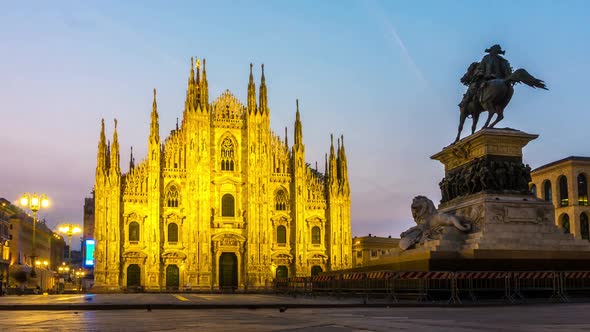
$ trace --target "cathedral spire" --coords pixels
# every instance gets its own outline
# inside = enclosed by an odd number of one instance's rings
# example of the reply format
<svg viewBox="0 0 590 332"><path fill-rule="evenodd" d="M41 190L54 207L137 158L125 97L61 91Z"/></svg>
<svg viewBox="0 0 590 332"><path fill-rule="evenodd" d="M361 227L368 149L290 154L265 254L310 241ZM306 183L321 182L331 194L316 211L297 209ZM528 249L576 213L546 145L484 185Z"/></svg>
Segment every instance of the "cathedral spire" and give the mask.
<svg viewBox="0 0 590 332"><path fill-rule="evenodd" d="M264 68L264 64L262 64L261 69L262 67L261 81L260 85L259 98L259 108L260 114L264 114L268 112L267 95L267 89L265 81Z"/></svg>
<svg viewBox="0 0 590 332"><path fill-rule="evenodd" d="M199 84L200 84L200 98L201 110L203 111L207 111L208 107L208 84L206 72L206 60L205 58L203 59L202 80Z"/></svg>
<svg viewBox="0 0 590 332"><path fill-rule="evenodd" d="M252 70L253 65L254 64L250 63L250 71L248 87L248 91L247 104L248 112L249 114L256 113L256 98L255 85Z"/></svg>
<svg viewBox="0 0 590 332"><path fill-rule="evenodd" d="M106 168L106 155L107 151L106 142L105 130L104 119L101 119L101 128L99 141L98 145L97 162L97 174L99 171L104 171Z"/></svg>
<svg viewBox="0 0 590 332"><path fill-rule="evenodd" d="M331 139L330 153L329 160L329 184L333 184L337 183L337 180L338 174L336 156L335 154L333 140L333 134L330 135Z"/></svg>
<svg viewBox="0 0 590 332"><path fill-rule="evenodd" d="M301 124L299 108L298 99L296 99L296 115L294 139L294 143L297 147L303 144L302 131L302 124Z"/></svg>
<svg viewBox="0 0 590 332"><path fill-rule="evenodd" d="M154 87L153 94L154 92L153 103L153 108L151 114L150 138L150 141L152 141L155 143L159 143L160 139L159 134L159 118L157 110L156 94L156 90Z"/></svg>
<svg viewBox="0 0 590 332"><path fill-rule="evenodd" d="M130 152L130 156L129 167L129 171L133 170L135 166L135 162L133 154L133 148L131 145Z"/></svg>
<svg viewBox="0 0 590 332"><path fill-rule="evenodd" d="M340 166L341 170L340 170L342 185L346 194L350 194L350 187L348 177L347 161L345 149L344 144L344 140L343 135L341 135L341 139L342 143L340 155Z"/></svg>
<svg viewBox="0 0 590 332"><path fill-rule="evenodd" d="M111 170L115 171L115 173L120 173L120 161L119 163L120 157L119 146L117 128L117 123L118 125L117 119L114 119L114 125L113 140L110 153L111 153L110 162L110 166Z"/></svg>
<svg viewBox="0 0 590 332"><path fill-rule="evenodd" d="M187 117L187 113L191 111L191 107L193 103L194 96L193 95L195 83L194 72L194 60L192 56L191 58L190 71L188 80L186 97L185 104L185 109L183 113L183 124Z"/></svg>
<svg viewBox="0 0 590 332"><path fill-rule="evenodd" d="M288 129L286 125L285 127L285 146L287 149L287 150L289 149L288 140Z"/></svg>

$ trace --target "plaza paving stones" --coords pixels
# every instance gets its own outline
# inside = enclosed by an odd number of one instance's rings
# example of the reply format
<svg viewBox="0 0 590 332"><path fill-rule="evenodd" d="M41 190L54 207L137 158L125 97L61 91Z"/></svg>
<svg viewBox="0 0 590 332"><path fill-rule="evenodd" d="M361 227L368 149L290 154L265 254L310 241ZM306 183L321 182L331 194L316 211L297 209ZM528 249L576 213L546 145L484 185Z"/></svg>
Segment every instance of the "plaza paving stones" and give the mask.
<svg viewBox="0 0 590 332"><path fill-rule="evenodd" d="M199 331L321 331L333 332L410 330L417 331L578 331L590 329L590 324L584 315L590 308L589 304L572 304L550 305L537 305L501 307L423 308L344 308L322 309L288 309L284 312L274 309L176 310L160 310L54 311L0 312L0 331Z"/></svg>

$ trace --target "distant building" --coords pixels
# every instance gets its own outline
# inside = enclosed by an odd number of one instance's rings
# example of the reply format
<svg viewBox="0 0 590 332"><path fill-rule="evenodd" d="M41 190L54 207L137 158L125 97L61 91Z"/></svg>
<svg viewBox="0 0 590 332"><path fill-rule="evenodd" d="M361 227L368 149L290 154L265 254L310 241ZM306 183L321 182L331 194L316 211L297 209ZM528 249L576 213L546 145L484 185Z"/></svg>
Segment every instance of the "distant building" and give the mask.
<svg viewBox="0 0 590 332"><path fill-rule="evenodd" d="M400 238L382 237L372 236L370 234L367 236L353 238L353 266L354 268L377 264L381 258L391 255L398 250Z"/></svg>
<svg viewBox="0 0 590 332"><path fill-rule="evenodd" d="M35 268L41 269L38 279L31 281L44 288L51 288L53 277L51 270L55 271L57 267L62 261L65 243L62 237L55 233L46 225L44 220L37 220L35 227L35 250L33 250L33 218L20 208L4 198L0 198L0 219L5 220L1 223L8 226L8 241L3 241L3 258L7 257L9 262L9 274L16 270L30 271L33 264L33 255L35 255L38 264ZM4 252L6 244L8 244L9 251L8 255Z"/></svg>
<svg viewBox="0 0 590 332"><path fill-rule="evenodd" d="M583 239L590 240L590 229L589 225L590 213L590 209L588 197L589 187L588 181L590 174L590 157L571 156L566 158L544 165L532 171L531 174L532 180L530 184L531 191L539 198L553 203L555 210L555 220L558 226L566 232L572 233L578 239Z"/></svg>
<svg viewBox="0 0 590 332"><path fill-rule="evenodd" d="M83 223L83 229L81 250L82 254L82 260L86 261L86 244L87 240L94 240L94 230L95 218L94 211L95 205L94 190L92 193L92 197L85 198L84 208ZM88 264L83 264L88 268L92 268L94 266L88 266Z"/></svg>
<svg viewBox="0 0 590 332"><path fill-rule="evenodd" d="M5 286L8 281L9 268L10 262L10 247L9 243L10 239L9 229L10 225L9 219L10 215L5 207L11 203L2 198L0 198L0 295L2 295Z"/></svg>

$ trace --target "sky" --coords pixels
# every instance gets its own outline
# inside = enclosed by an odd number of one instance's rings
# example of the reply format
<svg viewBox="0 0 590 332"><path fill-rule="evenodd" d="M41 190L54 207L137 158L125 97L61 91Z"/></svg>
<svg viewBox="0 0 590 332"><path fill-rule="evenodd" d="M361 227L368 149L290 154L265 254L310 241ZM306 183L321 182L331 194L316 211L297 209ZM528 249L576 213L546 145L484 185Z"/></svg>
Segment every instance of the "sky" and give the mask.
<svg viewBox="0 0 590 332"><path fill-rule="evenodd" d="M184 105L190 57L206 58L210 101L228 89L245 104L250 61L254 64L256 83L259 87L260 65L264 62L272 129L281 136L288 125L291 143L297 97L299 101L307 163L323 165L324 154L329 151L331 133L344 135L352 194L352 235L397 236L413 224L410 209L412 197L424 194L437 203L440 199L439 182L444 175L442 164L429 158L455 139L459 114L457 105L466 89L458 80L471 62L480 60L489 46L500 43L513 68L523 68L547 83L548 91L518 85L499 128L507 127L541 135L525 147L523 160L534 168L571 155L590 156L589 109L586 103L590 73L590 1L480 1L458 0L434 1L307 1L0 1L0 196L15 202L23 192L46 192L53 206L38 213L52 229L64 221L82 223L84 199L93 188L101 117L106 119L108 137L112 137L113 119L117 117L122 169L127 172L131 145L137 162L146 155L153 87L157 89L161 137L173 129ZM467 121L464 137L471 122Z"/></svg>

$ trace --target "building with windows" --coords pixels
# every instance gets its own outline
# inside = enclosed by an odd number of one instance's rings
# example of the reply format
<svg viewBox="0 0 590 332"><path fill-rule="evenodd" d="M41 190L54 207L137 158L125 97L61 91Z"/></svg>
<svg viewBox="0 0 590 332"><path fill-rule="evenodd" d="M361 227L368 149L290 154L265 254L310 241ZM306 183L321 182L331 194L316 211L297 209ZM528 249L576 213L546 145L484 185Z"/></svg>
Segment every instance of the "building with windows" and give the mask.
<svg viewBox="0 0 590 332"><path fill-rule="evenodd" d="M4 295L4 290L8 280L10 260L10 247L9 243L10 237L9 230L10 226L9 217L11 215L6 207L11 203L0 197L0 296Z"/></svg>
<svg viewBox="0 0 590 332"><path fill-rule="evenodd" d="M382 258L390 256L399 251L399 238L384 237L372 236L370 233L368 236L356 237L353 238L353 267L355 268L368 266L382 264Z"/></svg>
<svg viewBox="0 0 590 332"><path fill-rule="evenodd" d="M588 198L589 186L588 182L590 174L590 157L582 157L572 156L542 166L532 171L531 174L532 180L530 184L531 191L539 198L548 201L552 202L555 208L555 219L558 226L562 228L564 232L572 233L578 239L583 239L590 240L590 229L589 225L590 213L590 208Z"/></svg>
<svg viewBox="0 0 590 332"><path fill-rule="evenodd" d="M35 260L37 272L37 277L28 278L27 283L27 287L32 287L39 286L43 289L51 288L53 284L53 273L63 261L63 251L65 247L65 241L60 235L52 231L46 224L45 220L37 220L34 230L33 225L33 218L26 213L19 207L12 204L4 198L0 198L0 219L7 219L8 244L9 250L8 254L3 252L4 257L8 257L9 265L9 276L11 276L17 271L21 271L30 272ZM35 244L33 249L33 230L35 234ZM12 286L16 285L17 281L12 280Z"/></svg>
<svg viewBox="0 0 590 332"><path fill-rule="evenodd" d="M129 171L122 174L119 159L120 154L116 119L112 141L107 144L103 120L99 138L95 185L95 287L113 289L128 287L141 287L145 289L230 287L243 289L265 287L277 276L306 276L324 271L350 268L352 264L350 209L350 190L347 171L347 162L343 139L331 142L330 151L326 156L324 174L307 164L298 103L296 109L293 146L288 144L286 128L284 139L270 129L270 114L263 66L259 91L257 97L251 66L247 94L247 102L245 106L227 90L210 104L205 60L201 69L198 59L195 67L191 64L185 105L181 121L165 140L161 140L155 89L148 142L148 156L137 165L131 152Z"/></svg>

